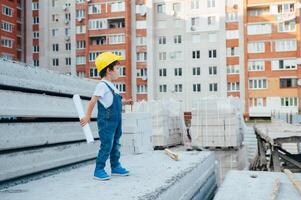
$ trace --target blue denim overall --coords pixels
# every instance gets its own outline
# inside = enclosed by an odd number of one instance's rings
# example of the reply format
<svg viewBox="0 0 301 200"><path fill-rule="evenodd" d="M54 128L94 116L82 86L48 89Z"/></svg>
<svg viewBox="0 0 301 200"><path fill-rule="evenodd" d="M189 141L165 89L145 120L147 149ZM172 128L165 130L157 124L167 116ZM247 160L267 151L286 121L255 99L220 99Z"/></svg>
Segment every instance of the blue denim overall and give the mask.
<svg viewBox="0 0 301 200"><path fill-rule="evenodd" d="M97 100L98 110L98 114L97 121L99 137L101 142L100 147L96 161L95 171L98 170L104 169L107 160L110 155L111 169L121 166L119 162L120 156L120 139L122 132L121 128L122 120L121 122L122 108L122 100L121 102L122 97L114 92L114 91L107 83L103 81L111 91L113 96L113 101L110 107L106 108Z"/></svg>

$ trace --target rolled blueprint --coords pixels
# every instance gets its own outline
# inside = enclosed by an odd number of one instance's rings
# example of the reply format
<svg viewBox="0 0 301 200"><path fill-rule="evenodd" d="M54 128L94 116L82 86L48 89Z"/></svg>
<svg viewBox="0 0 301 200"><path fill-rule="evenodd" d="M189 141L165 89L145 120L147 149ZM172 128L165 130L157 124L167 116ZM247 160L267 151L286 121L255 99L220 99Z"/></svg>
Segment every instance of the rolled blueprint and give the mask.
<svg viewBox="0 0 301 200"><path fill-rule="evenodd" d="M73 101L76 109L79 116L79 120L80 119L84 116L84 112L81 101L80 96L78 94L74 94L73 97ZM82 127L87 141L87 143L92 143L94 142L94 138L91 131L89 124L86 124L86 125Z"/></svg>

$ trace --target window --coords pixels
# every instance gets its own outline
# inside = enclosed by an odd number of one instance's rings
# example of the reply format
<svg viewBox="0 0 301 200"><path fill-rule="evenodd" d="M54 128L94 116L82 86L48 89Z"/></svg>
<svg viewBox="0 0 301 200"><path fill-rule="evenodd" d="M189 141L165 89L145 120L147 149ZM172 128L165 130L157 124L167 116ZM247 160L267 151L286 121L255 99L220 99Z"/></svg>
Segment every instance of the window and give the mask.
<svg viewBox="0 0 301 200"><path fill-rule="evenodd" d="M167 85L165 84L161 85L159 85L159 92L163 93L161 92L167 92Z"/></svg>
<svg viewBox="0 0 301 200"><path fill-rule="evenodd" d="M56 29L52 29L52 35L53 37L58 36L58 31L60 30Z"/></svg>
<svg viewBox="0 0 301 200"><path fill-rule="evenodd" d="M281 100L281 106L284 107L297 107L298 105L298 98L296 97L282 97Z"/></svg>
<svg viewBox="0 0 301 200"><path fill-rule="evenodd" d="M208 16L207 20L208 18L208 23L209 27L211 25L216 25L216 17L214 16Z"/></svg>
<svg viewBox="0 0 301 200"><path fill-rule="evenodd" d="M89 59L90 63L91 61L95 61L96 57L101 53L103 52L97 51L93 52L90 52L89 55Z"/></svg>
<svg viewBox="0 0 301 200"><path fill-rule="evenodd" d="M65 28L65 36L68 36L66 37L70 36L70 28Z"/></svg>
<svg viewBox="0 0 301 200"><path fill-rule="evenodd" d="M69 42L70 43L65 43L65 49L68 51L72 50L71 49L71 43Z"/></svg>
<svg viewBox="0 0 301 200"><path fill-rule="evenodd" d="M200 0L192 0L191 3L191 9L199 9L200 7Z"/></svg>
<svg viewBox="0 0 301 200"><path fill-rule="evenodd" d="M85 18L85 10L81 9L82 10L76 10L76 17L77 19L81 18Z"/></svg>
<svg viewBox="0 0 301 200"><path fill-rule="evenodd" d="M182 84L175 84L175 86L174 91L177 92L182 92L183 88Z"/></svg>
<svg viewBox="0 0 301 200"><path fill-rule="evenodd" d="M171 61L172 60L182 60L183 59L183 55L181 51L174 51L169 53Z"/></svg>
<svg viewBox="0 0 301 200"><path fill-rule="evenodd" d="M85 0L76 0L76 3L85 3Z"/></svg>
<svg viewBox="0 0 301 200"><path fill-rule="evenodd" d="M53 47L53 51L57 51L55 52L59 51L59 44L53 44L52 47Z"/></svg>
<svg viewBox="0 0 301 200"><path fill-rule="evenodd" d="M89 4L88 13L89 14L97 14L101 13L101 4L91 4L90 6Z"/></svg>
<svg viewBox="0 0 301 200"><path fill-rule="evenodd" d="M108 27L104 25L106 24L105 20L101 19L92 19L94 20L89 20L89 30L95 30L104 29Z"/></svg>
<svg viewBox="0 0 301 200"><path fill-rule="evenodd" d="M199 26L200 24L200 18L198 17L192 17L191 20L191 26L196 27L194 26Z"/></svg>
<svg viewBox="0 0 301 200"><path fill-rule="evenodd" d="M237 6L238 0L226 0L226 5L231 6L235 5L236 4Z"/></svg>
<svg viewBox="0 0 301 200"><path fill-rule="evenodd" d="M35 39L39 38L39 31L33 31L33 38Z"/></svg>
<svg viewBox="0 0 301 200"><path fill-rule="evenodd" d="M201 84L193 84L193 92L201 92Z"/></svg>
<svg viewBox="0 0 301 200"><path fill-rule="evenodd" d="M147 53L145 52L139 52L141 53L137 53L137 62L143 62L147 60Z"/></svg>
<svg viewBox="0 0 301 200"><path fill-rule="evenodd" d="M163 69L159 69L159 76L162 77L162 76L166 77L167 75L167 69L165 68L161 68Z"/></svg>
<svg viewBox="0 0 301 200"><path fill-rule="evenodd" d="M297 69L296 65L296 61L294 60L274 60L270 61L272 62L272 70L293 70Z"/></svg>
<svg viewBox="0 0 301 200"><path fill-rule="evenodd" d="M212 92L217 92L218 88L218 84L216 83L210 83L209 86L209 91Z"/></svg>
<svg viewBox="0 0 301 200"><path fill-rule="evenodd" d="M195 50L197 51L192 51L192 59L200 59L200 50Z"/></svg>
<svg viewBox="0 0 301 200"><path fill-rule="evenodd" d="M39 66L39 60L34 59L33 62L34 67L35 66Z"/></svg>
<svg viewBox="0 0 301 200"><path fill-rule="evenodd" d="M227 91L230 92L235 92L240 90L239 86L240 88L240 83L238 82L228 82L227 85Z"/></svg>
<svg viewBox="0 0 301 200"><path fill-rule="evenodd" d="M52 62L53 66L59 66L59 59L58 58L54 58L53 60L52 58Z"/></svg>
<svg viewBox="0 0 301 200"><path fill-rule="evenodd" d="M78 73L77 71L77 76L80 77L85 77L85 71L79 71Z"/></svg>
<svg viewBox="0 0 301 200"><path fill-rule="evenodd" d="M207 8L214 8L215 6L215 0L207 0Z"/></svg>
<svg viewBox="0 0 301 200"><path fill-rule="evenodd" d="M175 44L179 44L182 43L182 39L181 35L175 35L174 38L174 42Z"/></svg>
<svg viewBox="0 0 301 200"><path fill-rule="evenodd" d="M76 63L77 65L86 64L86 57L84 56L77 56L76 59Z"/></svg>
<svg viewBox="0 0 301 200"><path fill-rule="evenodd" d="M162 13L160 14L165 13L165 4L157 4L157 13Z"/></svg>
<svg viewBox="0 0 301 200"><path fill-rule="evenodd" d="M13 39L7 38L2 37L1 40L1 46L9 48L12 48L13 46Z"/></svg>
<svg viewBox="0 0 301 200"><path fill-rule="evenodd" d="M33 24L39 24L39 17L37 16L33 16Z"/></svg>
<svg viewBox="0 0 301 200"><path fill-rule="evenodd" d="M120 12L125 11L125 2L115 2L111 4L111 12Z"/></svg>
<svg viewBox="0 0 301 200"><path fill-rule="evenodd" d="M120 66L118 69L119 73L119 76L122 77L126 75L126 70L125 66Z"/></svg>
<svg viewBox="0 0 301 200"><path fill-rule="evenodd" d="M263 42L249 42L248 45L248 53L261 53L265 52L265 43Z"/></svg>
<svg viewBox="0 0 301 200"><path fill-rule="evenodd" d="M181 3L173 3L173 11L176 12L176 13L181 11Z"/></svg>
<svg viewBox="0 0 301 200"><path fill-rule="evenodd" d="M288 40L279 40L275 41L275 50L276 52L283 51L296 51L296 40L294 39L290 39Z"/></svg>
<svg viewBox="0 0 301 200"><path fill-rule="evenodd" d="M227 74L239 74L240 70L240 66L238 65L227 65Z"/></svg>
<svg viewBox="0 0 301 200"><path fill-rule="evenodd" d="M115 86L118 90L122 93L126 92L126 85L123 83L116 83Z"/></svg>
<svg viewBox="0 0 301 200"><path fill-rule="evenodd" d="M146 37L136 37L136 41L138 46L141 45L146 45Z"/></svg>
<svg viewBox="0 0 301 200"><path fill-rule="evenodd" d="M80 26L76 26L76 32L77 34L86 33L86 26L84 25L78 25Z"/></svg>
<svg viewBox="0 0 301 200"><path fill-rule="evenodd" d="M139 94L143 93L147 93L147 85L137 85L137 93Z"/></svg>
<svg viewBox="0 0 301 200"><path fill-rule="evenodd" d="M52 7L55 7L56 1L58 0L52 0Z"/></svg>
<svg viewBox="0 0 301 200"><path fill-rule="evenodd" d="M227 57L239 56L238 55L238 47L229 47L231 48L227 48Z"/></svg>
<svg viewBox="0 0 301 200"><path fill-rule="evenodd" d="M146 6L143 4L138 4L140 5L136 5L136 13L141 15L145 15L146 13Z"/></svg>
<svg viewBox="0 0 301 200"><path fill-rule="evenodd" d="M226 39L238 39L239 38L239 34L238 30L227 30L226 33Z"/></svg>
<svg viewBox="0 0 301 200"><path fill-rule="evenodd" d="M264 71L265 69L265 61L261 60L257 60L255 61L248 61L248 71Z"/></svg>
<svg viewBox="0 0 301 200"><path fill-rule="evenodd" d="M2 14L7 16L11 16L9 17L13 16L13 9L9 7L2 5Z"/></svg>
<svg viewBox="0 0 301 200"><path fill-rule="evenodd" d="M196 67L192 68L192 75L194 76L198 75L201 75L201 68L199 67Z"/></svg>
<svg viewBox="0 0 301 200"><path fill-rule="evenodd" d="M183 20L181 19L174 19L174 26L175 28L179 28L182 27L183 23Z"/></svg>
<svg viewBox="0 0 301 200"><path fill-rule="evenodd" d="M13 24L12 24L8 22L2 21L1 25L1 29L7 32L12 32L13 30Z"/></svg>
<svg viewBox="0 0 301 200"><path fill-rule="evenodd" d="M39 51L39 45L33 45L33 51L34 53L38 53Z"/></svg>
<svg viewBox="0 0 301 200"><path fill-rule="evenodd" d="M217 66L209 66L209 75L217 75Z"/></svg>
<svg viewBox="0 0 301 200"><path fill-rule="evenodd" d="M199 34L192 34L192 43L200 43L201 41L201 35Z"/></svg>
<svg viewBox="0 0 301 200"><path fill-rule="evenodd" d="M216 42L217 40L217 33L208 33L208 38L209 42Z"/></svg>
<svg viewBox="0 0 301 200"><path fill-rule="evenodd" d="M166 60L166 52L159 52L159 60L161 61Z"/></svg>
<svg viewBox="0 0 301 200"><path fill-rule="evenodd" d="M266 101L266 97L257 97L253 98L250 98L249 101L250 107L266 107L267 102Z"/></svg>
<svg viewBox="0 0 301 200"><path fill-rule="evenodd" d="M182 76L182 68L175 68L174 71L174 75L177 76Z"/></svg>
<svg viewBox="0 0 301 200"><path fill-rule="evenodd" d="M52 21L54 22L58 22L59 20L59 16L57 14L53 14L52 17Z"/></svg>
<svg viewBox="0 0 301 200"><path fill-rule="evenodd" d="M251 78L253 79L249 79L249 89L254 89L252 90L259 89L267 89L267 80L264 78Z"/></svg>
<svg viewBox="0 0 301 200"><path fill-rule="evenodd" d="M278 32L294 32L296 29L296 24L295 19L293 20L287 21L279 23L278 26Z"/></svg>
<svg viewBox="0 0 301 200"><path fill-rule="evenodd" d="M82 49L86 48L86 41L82 40L83 41L78 41L76 42L77 46L77 49Z"/></svg>
<svg viewBox="0 0 301 200"><path fill-rule="evenodd" d="M250 10L248 10L248 15L251 16L259 16L268 15L270 12L269 5L268 7L262 8L250 8Z"/></svg>
<svg viewBox="0 0 301 200"><path fill-rule="evenodd" d="M208 52L209 56L208 54L209 58L216 58L217 56L217 52L214 48L214 50L209 50Z"/></svg>
<svg viewBox="0 0 301 200"><path fill-rule="evenodd" d="M136 29L146 29L147 27L147 25L146 20L138 20L140 21L136 21Z"/></svg>
<svg viewBox="0 0 301 200"><path fill-rule="evenodd" d="M287 3L285 4L279 4L278 7L278 13L283 13L294 12L295 8L294 10L294 3L289 3L291 4Z"/></svg>
<svg viewBox="0 0 301 200"><path fill-rule="evenodd" d="M292 88L297 87L297 78L280 78L280 88Z"/></svg>
<svg viewBox="0 0 301 200"><path fill-rule="evenodd" d="M71 58L69 57L67 58L65 58L65 62L66 66L71 66Z"/></svg>
<svg viewBox="0 0 301 200"><path fill-rule="evenodd" d="M158 39L158 43L161 44L166 44L166 36L159 36Z"/></svg>
<svg viewBox="0 0 301 200"><path fill-rule="evenodd" d="M90 70L90 77L100 77L100 76L96 68L95 67L91 67Z"/></svg>
<svg viewBox="0 0 301 200"><path fill-rule="evenodd" d="M272 27L270 23L267 23L263 24L249 24L248 27L248 35L252 35L265 34L270 34L272 30Z"/></svg>
<svg viewBox="0 0 301 200"><path fill-rule="evenodd" d="M109 40L109 44L121 44L125 43L125 35L121 34L122 35L110 35L108 36Z"/></svg>
<svg viewBox="0 0 301 200"><path fill-rule="evenodd" d="M147 77L147 68L140 68L142 69L137 69L137 77Z"/></svg>
<svg viewBox="0 0 301 200"><path fill-rule="evenodd" d="M39 10L39 2L32 2L32 10Z"/></svg>
<svg viewBox="0 0 301 200"><path fill-rule="evenodd" d="M236 12L227 12L226 15L226 22L234 22L238 21L238 13Z"/></svg>

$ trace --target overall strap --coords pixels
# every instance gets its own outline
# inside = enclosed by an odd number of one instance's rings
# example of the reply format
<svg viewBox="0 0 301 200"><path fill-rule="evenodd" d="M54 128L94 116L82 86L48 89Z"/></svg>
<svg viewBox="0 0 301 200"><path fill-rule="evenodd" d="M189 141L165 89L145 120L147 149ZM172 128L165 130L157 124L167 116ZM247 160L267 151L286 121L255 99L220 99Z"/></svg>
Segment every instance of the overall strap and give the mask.
<svg viewBox="0 0 301 200"><path fill-rule="evenodd" d="M106 84L106 85L112 93L113 95L116 94L114 90L109 86L109 84L104 81L100 81L102 82Z"/></svg>

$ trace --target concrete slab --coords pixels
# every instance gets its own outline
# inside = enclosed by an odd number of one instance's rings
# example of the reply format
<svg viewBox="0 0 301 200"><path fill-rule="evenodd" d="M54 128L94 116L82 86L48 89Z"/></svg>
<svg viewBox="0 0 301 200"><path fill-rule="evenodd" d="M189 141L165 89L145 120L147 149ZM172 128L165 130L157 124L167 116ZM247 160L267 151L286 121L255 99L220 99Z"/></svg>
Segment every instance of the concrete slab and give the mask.
<svg viewBox="0 0 301 200"><path fill-rule="evenodd" d="M34 181L0 190L0 200L48 200L59 199L70 200L79 199L84 200L105 199L116 200L141 199L145 200L156 199L191 199L196 196L200 197L205 200L210 196L209 191L213 194L216 185L215 176L215 158L213 153L207 152L189 152L181 151L177 152L181 161L174 161L162 151L151 151L146 153L137 155L124 155L122 158L122 164L131 171L131 175L127 177L113 177L111 180L103 182L92 179L94 164L92 164Z"/></svg>
<svg viewBox="0 0 301 200"><path fill-rule="evenodd" d="M272 192L272 188L276 178L280 177L280 187L279 192L277 196L277 200L300 200L301 198L297 191L284 173L273 172L251 171L230 171L226 176L225 181L219 189L214 199L215 200L242 200L240 199L249 200L263 200L270 199ZM295 174L299 181L301 181L301 174ZM252 179L251 175L257 177Z"/></svg>

